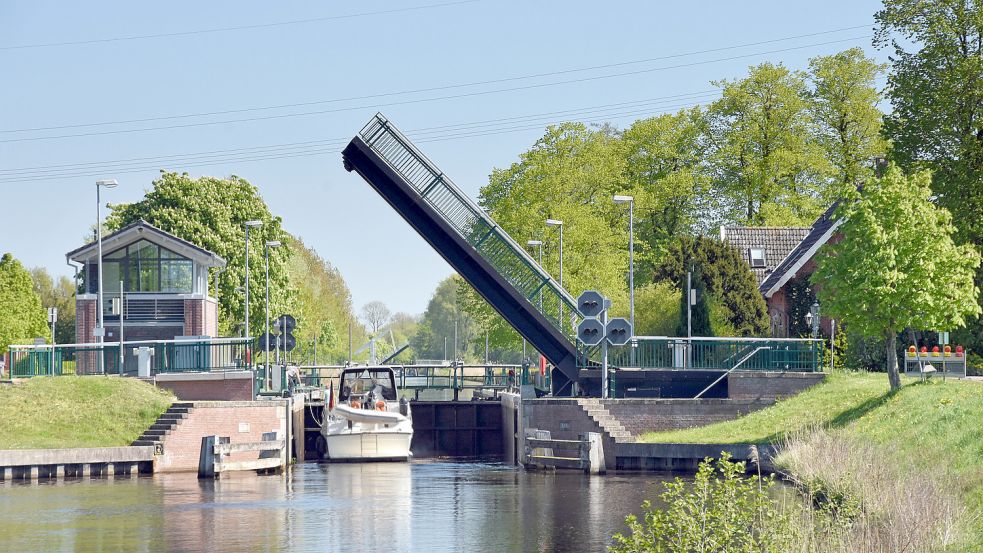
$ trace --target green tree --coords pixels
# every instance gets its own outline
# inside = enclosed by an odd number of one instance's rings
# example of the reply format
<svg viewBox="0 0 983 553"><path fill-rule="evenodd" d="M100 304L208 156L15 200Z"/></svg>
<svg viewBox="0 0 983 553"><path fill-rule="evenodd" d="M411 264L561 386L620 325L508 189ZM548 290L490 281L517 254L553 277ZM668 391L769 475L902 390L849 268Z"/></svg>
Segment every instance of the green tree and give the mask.
<svg viewBox="0 0 983 553"><path fill-rule="evenodd" d="M931 175L926 170L907 177L892 164L885 177L868 182L856 201L843 203L839 215L845 221L841 227L842 241L825 246L812 279L827 315L843 320L852 331L868 336L881 336L886 339L887 369L892 390L900 386L897 358L896 337L903 328L936 329L952 329L963 325L967 317L981 313L972 276L980 264L980 253L971 245L954 245L952 237L955 231L949 212L931 203Z"/></svg>
<svg viewBox="0 0 983 553"><path fill-rule="evenodd" d="M814 123L814 137L818 145L835 170L835 186L827 187L823 196L824 204L830 204L872 177L872 158L885 153L887 145L880 135L882 114L877 105L880 100L880 94L876 86L876 80L886 67L865 56L861 48L857 47L832 55L810 59L808 79L812 86L808 98L808 108Z"/></svg>
<svg viewBox="0 0 983 553"><path fill-rule="evenodd" d="M294 334L297 338L299 355L314 362L314 343L317 343L318 363L339 362L347 358L347 341L348 325L354 318L350 291L339 270L303 243L303 239L291 237L288 242L292 251L286 266L290 284L294 291L293 313L299 324ZM352 337L360 343L364 342L364 330L359 324ZM271 312L271 317L279 316L279 312Z"/></svg>
<svg viewBox="0 0 983 553"><path fill-rule="evenodd" d="M627 193L634 197L635 206L636 275L649 275L654 264L666 253L669 242L679 236L707 230L709 222L705 215L713 211L708 204L709 181L702 168L704 149L702 137L702 112L697 108L635 121L622 135Z"/></svg>
<svg viewBox="0 0 983 553"><path fill-rule="evenodd" d="M31 343L35 337L45 337L51 335L47 323L46 312L32 282L31 275L9 252L0 257L0 353L5 353L11 344L24 343Z"/></svg>
<svg viewBox="0 0 983 553"><path fill-rule="evenodd" d="M229 266L219 275L218 293L220 314L220 328L228 334L237 333L244 318L245 293L238 288L245 286L245 221L260 220L264 225L250 230L249 270L250 268L250 335L258 336L263 332L265 301L264 242L276 240L287 244L288 237L281 227L281 219L271 214L255 186L235 175L225 179L204 176L192 179L187 173L163 172L143 199L131 204L114 205L106 224L112 231L141 219L217 254L226 260ZM291 250L288 243L287 247L271 248L269 265L271 313L288 312L291 298L286 266Z"/></svg>
<svg viewBox="0 0 983 553"><path fill-rule="evenodd" d="M458 357L473 359L473 342L477 328L474 320L461 305L458 290L467 286L459 275L452 275L439 283L420 320L418 328L410 343L418 357L425 359L450 359L454 353L455 323L457 328ZM446 358L444 351L446 339Z"/></svg>
<svg viewBox="0 0 983 553"><path fill-rule="evenodd" d="M690 269L689 278L684 274L680 276L679 286L680 292L680 313L676 331L676 336L715 336L711 323L710 308L710 302L701 270L697 266ZM687 280L690 280L690 290L696 292L696 303L687 309L688 304L691 300L687 291Z"/></svg>
<svg viewBox="0 0 983 553"><path fill-rule="evenodd" d="M656 267L653 277L655 281L666 280L685 283L686 268L692 264L700 267L702 280L710 297L719 303L717 316L728 323L728 331L732 331L741 336L755 336L765 334L769 327L766 305L757 287L757 282L747 263L736 249L727 243L708 237L687 237L683 236L672 243L668 254Z"/></svg>
<svg viewBox="0 0 983 553"><path fill-rule="evenodd" d="M829 167L812 138L812 123L808 112L807 91L804 76L779 64L764 63L750 69L748 76L740 80L713 82L723 89L721 98L712 104L707 113L705 136L709 143L707 164L730 220L749 225L773 225L810 224L823 208L819 200L822 180Z"/></svg>
<svg viewBox="0 0 983 553"><path fill-rule="evenodd" d="M956 243L983 245L983 133L979 122L983 119L983 4L974 0L885 0L883 9L874 16L879 26L875 38L875 45L893 50L887 93L893 108L885 118L884 133L893 145L889 157L909 173L922 169L931 169L934 200L952 214ZM968 322L967 329L954 336L976 349L983 348L983 317L973 317ZM983 288L983 269L978 269L975 276L977 288Z"/></svg>
<svg viewBox="0 0 983 553"><path fill-rule="evenodd" d="M544 227L547 218L562 220L564 241L563 284L574 295L585 289L599 289L614 301L615 309L619 314L627 314L627 227L624 223L624 209L611 201L613 194L625 188L620 182L624 171L624 158L619 140L610 133L591 129L577 122L548 127L544 135L508 169L494 169L487 185L480 190L480 201L499 225L521 245L532 239L544 240L544 268L555 278L559 278L559 245L557 229ZM521 342L518 334L481 299L476 292L467 287L461 293L465 295L461 304L478 324L477 339L488 328L491 347L498 349L519 350Z"/></svg>
<svg viewBox="0 0 983 553"><path fill-rule="evenodd" d="M75 329L76 306L75 297L76 288L71 279L65 276L61 276L55 281L44 267L34 267L30 272L35 291L41 299L42 308L55 307L59 310L55 330L55 339L58 344L72 343L76 342Z"/></svg>

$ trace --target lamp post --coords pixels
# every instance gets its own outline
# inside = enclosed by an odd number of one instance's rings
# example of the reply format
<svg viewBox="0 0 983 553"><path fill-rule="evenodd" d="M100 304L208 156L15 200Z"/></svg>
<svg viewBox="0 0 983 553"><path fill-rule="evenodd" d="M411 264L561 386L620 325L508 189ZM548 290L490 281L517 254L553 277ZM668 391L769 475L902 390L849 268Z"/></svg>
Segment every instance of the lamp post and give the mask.
<svg viewBox="0 0 983 553"><path fill-rule="evenodd" d="M271 247L278 247L282 244L278 241L266 241L264 251L265 273L265 325L264 329L265 333L265 356L267 388L269 387L270 369L269 357L270 349L269 341L271 337L270 328L269 293L269 251Z"/></svg>
<svg viewBox="0 0 983 553"><path fill-rule="evenodd" d="M104 341L105 331L104 325L103 286L102 251L101 228L101 188L114 188L118 186L117 179L96 180L97 198L97 220L96 224L97 234L97 253L98 257L97 262L98 271L97 282L97 303L98 325L96 332L100 344L99 363L100 373L105 374L104 353L102 345Z"/></svg>
<svg viewBox="0 0 983 553"><path fill-rule="evenodd" d="M563 285L563 220L547 219L545 224L549 227L558 227L559 231L559 284L562 289ZM560 328L563 329L563 305L562 298L560 298L559 305L559 320Z"/></svg>
<svg viewBox="0 0 983 553"><path fill-rule="evenodd" d="M249 312L249 228L262 226L262 221L258 220L251 220L244 223L245 229L245 290L244 337L248 339L250 335L249 325L250 321Z"/></svg>
<svg viewBox="0 0 983 553"><path fill-rule="evenodd" d="M812 338L817 338L819 333L820 321L819 302L814 302L805 316L806 324L811 327Z"/></svg>

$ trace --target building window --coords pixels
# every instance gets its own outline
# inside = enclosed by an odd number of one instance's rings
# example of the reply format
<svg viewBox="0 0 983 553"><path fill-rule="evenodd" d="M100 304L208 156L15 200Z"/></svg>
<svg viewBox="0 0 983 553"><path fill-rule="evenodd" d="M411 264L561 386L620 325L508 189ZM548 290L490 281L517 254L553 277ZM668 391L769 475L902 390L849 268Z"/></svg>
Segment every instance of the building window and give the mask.
<svg viewBox="0 0 983 553"><path fill-rule="evenodd" d="M193 293L193 261L145 240L140 240L130 245L103 255L103 287L105 293L119 294L119 282L123 280L125 292L172 293ZM95 261L90 261L87 273L87 287L90 293L95 293L97 268Z"/></svg>
<svg viewBox="0 0 983 553"><path fill-rule="evenodd" d="M749 261L752 268L766 268L766 263L765 252L764 248L757 247L753 247L748 249Z"/></svg>

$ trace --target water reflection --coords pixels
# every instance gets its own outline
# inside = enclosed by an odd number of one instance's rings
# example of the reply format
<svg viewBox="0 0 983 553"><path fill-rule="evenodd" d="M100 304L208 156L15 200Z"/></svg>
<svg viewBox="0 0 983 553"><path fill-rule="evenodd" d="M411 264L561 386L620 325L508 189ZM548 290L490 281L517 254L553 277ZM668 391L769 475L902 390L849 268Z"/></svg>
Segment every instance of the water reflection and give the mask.
<svg viewBox="0 0 983 553"><path fill-rule="evenodd" d="M363 464L299 465L287 476L238 475L215 481L198 481L195 475L163 475L151 478L0 485L0 550L11 551L391 551L603 551L613 533L622 530L624 514L637 511L642 500L655 497L661 490L659 475L612 475L597 478L575 473L531 473L496 464L416 462Z"/></svg>

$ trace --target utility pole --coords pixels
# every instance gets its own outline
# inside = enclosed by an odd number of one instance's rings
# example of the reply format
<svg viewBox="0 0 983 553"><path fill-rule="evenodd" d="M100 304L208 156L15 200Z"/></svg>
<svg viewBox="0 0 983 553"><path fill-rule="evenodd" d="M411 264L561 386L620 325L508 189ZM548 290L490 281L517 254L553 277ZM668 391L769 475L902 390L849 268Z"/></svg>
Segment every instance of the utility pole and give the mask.
<svg viewBox="0 0 983 553"><path fill-rule="evenodd" d="M691 312L694 301L691 278L691 272L687 272L687 336L686 351L684 357L684 368L689 368L689 358L691 354L692 346Z"/></svg>

